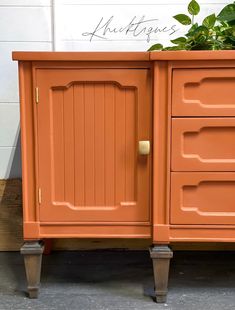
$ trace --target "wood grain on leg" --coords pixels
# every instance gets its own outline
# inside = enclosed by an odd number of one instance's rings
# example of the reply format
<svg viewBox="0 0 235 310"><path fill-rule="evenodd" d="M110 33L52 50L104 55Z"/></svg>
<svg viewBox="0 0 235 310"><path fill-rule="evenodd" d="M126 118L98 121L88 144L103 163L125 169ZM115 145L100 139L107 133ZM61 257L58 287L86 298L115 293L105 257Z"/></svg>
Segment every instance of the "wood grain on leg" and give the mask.
<svg viewBox="0 0 235 310"><path fill-rule="evenodd" d="M25 242L23 246L21 248L21 252L24 256L25 267L28 285L28 289L29 297L32 298L37 298L38 296L38 292L40 284L41 267L42 255L44 249L44 245L42 241L32 241L28 242Z"/></svg>
<svg viewBox="0 0 235 310"><path fill-rule="evenodd" d="M170 260L173 256L173 253L169 247L165 245L158 245L160 246L155 246L150 249L150 255L152 259L153 263L154 278L155 286L155 290L156 300L158 303L162 303L166 302L167 293L168 289L168 280L169 270Z"/></svg>

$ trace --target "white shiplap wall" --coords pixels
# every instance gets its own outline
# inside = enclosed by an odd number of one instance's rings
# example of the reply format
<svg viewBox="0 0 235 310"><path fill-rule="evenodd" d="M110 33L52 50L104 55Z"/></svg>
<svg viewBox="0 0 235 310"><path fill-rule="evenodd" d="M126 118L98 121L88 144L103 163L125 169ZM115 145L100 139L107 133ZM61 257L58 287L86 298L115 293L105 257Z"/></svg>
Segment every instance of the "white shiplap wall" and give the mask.
<svg viewBox="0 0 235 310"><path fill-rule="evenodd" d="M145 50L154 43L159 41L168 44L169 40L180 35L183 29L171 16L186 11L188 1L170 0L0 0L0 110L0 179L15 177L21 176L19 131L19 107L17 63L11 61L11 51L16 50L75 50L80 51L89 50ZM219 12L224 5L231 2L226 0L201 0L201 18L213 12ZM90 41L91 36L83 34L93 32L101 20L99 29L95 34L103 38L95 37ZM135 31L135 25L130 26L130 22L137 23L142 19L145 23L140 23ZM171 26L178 31L170 36L171 31ZM166 31L153 33L156 28Z"/></svg>
<svg viewBox="0 0 235 310"><path fill-rule="evenodd" d="M52 50L52 44L51 9L51 0L0 0L0 90L0 179L17 177L21 176L20 149L19 128L19 108L18 85L18 80L17 63L11 60L11 54L13 50Z"/></svg>
<svg viewBox="0 0 235 310"><path fill-rule="evenodd" d="M182 26L171 17L179 13L187 13L187 8L188 0L114 0L55 0L55 43L56 49L63 50L97 50L101 51L110 50L145 50L155 43L160 42L168 45L171 39L178 37L185 30L185 26ZM218 13L225 4L232 1L220 0L200 0L201 12L200 17L196 19L200 21L203 17L212 13ZM95 32L95 36L91 37L92 36L87 34ZM172 28L178 31L173 34ZM143 22L138 24L141 20Z"/></svg>

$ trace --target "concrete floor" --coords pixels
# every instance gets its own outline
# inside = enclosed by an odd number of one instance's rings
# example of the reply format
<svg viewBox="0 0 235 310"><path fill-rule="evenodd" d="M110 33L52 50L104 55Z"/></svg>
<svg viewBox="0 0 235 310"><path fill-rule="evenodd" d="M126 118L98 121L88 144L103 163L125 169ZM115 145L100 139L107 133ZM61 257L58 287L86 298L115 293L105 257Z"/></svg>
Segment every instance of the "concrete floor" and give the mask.
<svg viewBox="0 0 235 310"><path fill-rule="evenodd" d="M109 310L138 309L151 310L165 309L184 310L235 310L235 252L175 252L171 265L168 300L166 304L157 304L153 302L153 278L151 262L147 251L117 251L88 251L66 252L55 252L48 256L43 256L41 287L39 299L35 300L28 299L25 294L26 283L22 256L16 252L0 252L0 310L16 309L21 310L29 309L36 310L53 309L86 310L105 309Z"/></svg>

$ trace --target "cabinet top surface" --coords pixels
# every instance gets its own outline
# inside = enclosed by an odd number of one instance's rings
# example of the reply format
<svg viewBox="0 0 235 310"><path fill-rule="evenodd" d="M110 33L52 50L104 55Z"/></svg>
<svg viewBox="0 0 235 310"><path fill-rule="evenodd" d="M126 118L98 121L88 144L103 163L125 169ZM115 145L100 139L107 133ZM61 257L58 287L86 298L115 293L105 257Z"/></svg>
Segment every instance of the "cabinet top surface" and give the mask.
<svg viewBox="0 0 235 310"><path fill-rule="evenodd" d="M203 50L205 51L154 51L150 52L150 60L235 60L235 50L225 50L211 51L207 51Z"/></svg>
<svg viewBox="0 0 235 310"><path fill-rule="evenodd" d="M12 54L12 60L31 61L143 61L172 60L235 60L235 50L221 50L219 51L163 51L141 52L75 52L44 52L14 51Z"/></svg>
<svg viewBox="0 0 235 310"><path fill-rule="evenodd" d="M12 52L12 60L37 61L149 61L149 52L33 52L17 51Z"/></svg>

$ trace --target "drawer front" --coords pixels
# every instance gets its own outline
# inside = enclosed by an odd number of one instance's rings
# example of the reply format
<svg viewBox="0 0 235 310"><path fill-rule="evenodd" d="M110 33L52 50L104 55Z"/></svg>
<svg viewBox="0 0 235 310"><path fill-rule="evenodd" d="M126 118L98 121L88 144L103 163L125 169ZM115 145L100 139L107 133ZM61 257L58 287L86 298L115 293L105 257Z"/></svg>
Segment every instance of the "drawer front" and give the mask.
<svg viewBox="0 0 235 310"><path fill-rule="evenodd" d="M193 69L174 69L173 72L172 101L172 114L175 116L235 116L235 98L234 94L235 86L235 69L226 68L210 69L202 68L204 69Z"/></svg>
<svg viewBox="0 0 235 310"><path fill-rule="evenodd" d="M172 119L172 156L171 167L172 171L235 171L235 118L187 118L179 118L175 119Z"/></svg>
<svg viewBox="0 0 235 310"><path fill-rule="evenodd" d="M191 173L171 173L171 213L170 218L171 224L235 224L235 173L227 173L223 172L219 173L199 172Z"/></svg>

